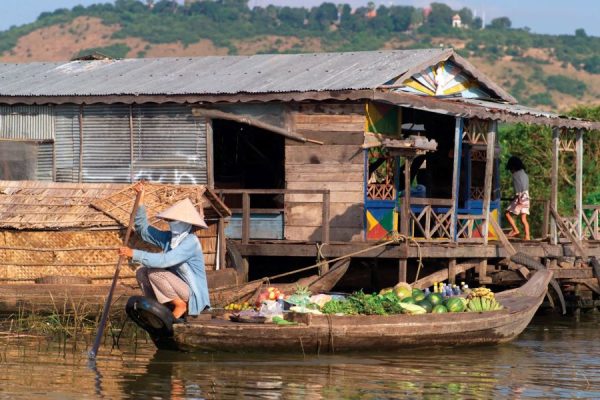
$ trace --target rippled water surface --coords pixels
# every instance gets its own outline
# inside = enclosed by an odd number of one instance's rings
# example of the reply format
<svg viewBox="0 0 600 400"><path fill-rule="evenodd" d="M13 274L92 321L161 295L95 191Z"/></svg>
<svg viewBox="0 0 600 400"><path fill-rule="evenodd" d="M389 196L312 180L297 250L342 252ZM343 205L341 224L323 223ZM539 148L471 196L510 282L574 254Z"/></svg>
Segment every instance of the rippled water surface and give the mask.
<svg viewBox="0 0 600 400"><path fill-rule="evenodd" d="M317 356L253 354L188 354L156 351L151 343L144 341L121 341L119 350L101 347L95 368L89 365L83 345L74 350L70 343L49 342L44 339L3 335L0 339L0 398L44 398L67 399L95 398L156 399L236 399L243 398L276 399L367 399L426 398L435 399L600 398L600 316L587 315L578 320L562 317L537 317L521 336L511 343L490 347L423 348L393 353L369 353Z"/></svg>

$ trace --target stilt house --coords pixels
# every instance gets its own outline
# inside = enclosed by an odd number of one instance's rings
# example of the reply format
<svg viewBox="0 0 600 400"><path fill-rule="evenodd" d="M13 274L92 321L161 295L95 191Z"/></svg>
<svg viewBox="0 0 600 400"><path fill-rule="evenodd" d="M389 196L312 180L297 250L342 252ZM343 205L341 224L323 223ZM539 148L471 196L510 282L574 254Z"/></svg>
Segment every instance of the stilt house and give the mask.
<svg viewBox="0 0 600 400"><path fill-rule="evenodd" d="M503 248L489 241L497 238L491 220L498 221L500 202L497 125L501 122L520 122L550 126L554 129L553 195L550 201L550 248L537 248L540 257L560 254L559 238L599 239L597 205L591 220L583 213L581 168L577 167L575 214L556 218L558 153L570 142L580 167L583 155L582 136L599 124L520 106L513 97L452 50L426 49L343 53L75 61L58 63L0 64L0 177L5 180L29 180L76 184L95 183L130 183L142 179L161 183L206 185L217 192L234 212L225 231L229 238L238 241L243 257L268 256L334 257L366 249L373 243L398 233L421 242L419 248L407 244L364 253L360 257L379 257L400 260L400 279L406 279L406 261L417 256L483 260L480 277L485 277L485 260L503 255ZM416 175L420 191L411 190ZM434 146L419 148L419 139ZM568 232L555 228L566 225Z"/></svg>

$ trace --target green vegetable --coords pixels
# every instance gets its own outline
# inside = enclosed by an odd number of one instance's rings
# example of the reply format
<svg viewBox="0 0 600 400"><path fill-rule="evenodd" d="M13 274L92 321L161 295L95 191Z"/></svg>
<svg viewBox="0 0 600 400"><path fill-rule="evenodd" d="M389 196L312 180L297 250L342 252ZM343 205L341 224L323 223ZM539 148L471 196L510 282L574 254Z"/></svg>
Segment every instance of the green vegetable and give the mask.
<svg viewBox="0 0 600 400"><path fill-rule="evenodd" d="M426 309L418 305L409 303L401 303L402 309L403 307L403 312L407 314L423 314L427 313Z"/></svg>
<svg viewBox="0 0 600 400"><path fill-rule="evenodd" d="M465 310L465 306L462 300L458 297L450 297L450 298L446 300L444 304L448 310L448 311L453 312L461 312Z"/></svg>
<svg viewBox="0 0 600 400"><path fill-rule="evenodd" d="M325 303L321 310L325 314L340 314L351 315L358 314L357 310L353 306L349 301L345 300L330 300L329 302Z"/></svg>
<svg viewBox="0 0 600 400"><path fill-rule="evenodd" d="M435 308L432 309L432 313L446 313L448 312L447 308L443 305L441 304L439 304L433 307Z"/></svg>
<svg viewBox="0 0 600 400"><path fill-rule="evenodd" d="M416 303L418 305L426 309L427 313L431 313L433 308L433 306L428 300L424 299Z"/></svg>
<svg viewBox="0 0 600 400"><path fill-rule="evenodd" d="M432 293L427 296L427 299L433 306L444 303L443 302L443 297L438 293Z"/></svg>
<svg viewBox="0 0 600 400"><path fill-rule="evenodd" d="M279 316L274 316L272 319L273 323L277 324L278 325L297 325L297 322L288 321L283 318Z"/></svg>
<svg viewBox="0 0 600 400"><path fill-rule="evenodd" d="M425 295L423 291L417 288L413 288L415 289L412 289L412 296L415 300L417 303L425 299Z"/></svg>

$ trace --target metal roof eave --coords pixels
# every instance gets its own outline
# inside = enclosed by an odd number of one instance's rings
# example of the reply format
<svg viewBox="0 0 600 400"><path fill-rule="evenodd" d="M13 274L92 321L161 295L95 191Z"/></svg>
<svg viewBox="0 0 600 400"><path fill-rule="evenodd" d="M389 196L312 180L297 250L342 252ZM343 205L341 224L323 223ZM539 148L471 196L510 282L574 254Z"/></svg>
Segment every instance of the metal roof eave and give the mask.
<svg viewBox="0 0 600 400"><path fill-rule="evenodd" d="M464 99L443 99L398 92L386 92L374 91L373 100L410 108L458 117L469 118L489 119L502 122L535 124L558 128L592 130L600 130L600 122L590 121L566 117L537 110L522 107L517 105L479 101L477 104Z"/></svg>
<svg viewBox="0 0 600 400"><path fill-rule="evenodd" d="M465 99L443 99L400 92L391 92L379 90L364 89L354 90L263 93L243 93L222 95L159 95L125 96L121 95L109 96L31 96L22 97L0 96L0 103L11 104L110 104L176 103L181 104L240 103L324 101L360 101L371 100L448 115L470 118L490 119L504 122L537 124L554 127L571 129L600 130L600 122L589 121L564 117L558 115L534 110L535 114L531 113L532 109L526 109L518 105L487 102L480 101L476 104Z"/></svg>

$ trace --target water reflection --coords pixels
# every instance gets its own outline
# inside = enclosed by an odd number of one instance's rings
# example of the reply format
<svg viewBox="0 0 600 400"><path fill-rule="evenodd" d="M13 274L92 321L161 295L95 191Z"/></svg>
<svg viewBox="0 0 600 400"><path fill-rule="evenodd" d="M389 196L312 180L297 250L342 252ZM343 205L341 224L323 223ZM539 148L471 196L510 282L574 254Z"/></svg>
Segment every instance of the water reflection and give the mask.
<svg viewBox="0 0 600 400"><path fill-rule="evenodd" d="M0 345L0 365L3 371L0 381L1 397L20 398L56 398L193 399L338 399L342 398L365 399L427 398L431 399L550 398L600 398L600 317L591 315L581 320L539 318L512 344L487 347L441 348L410 350L394 353L364 353L314 356L253 354L188 354L172 352L156 352L150 342L131 343L118 349L101 349L95 369L87 365L87 357L81 345L76 352L38 338L2 338Z"/></svg>

